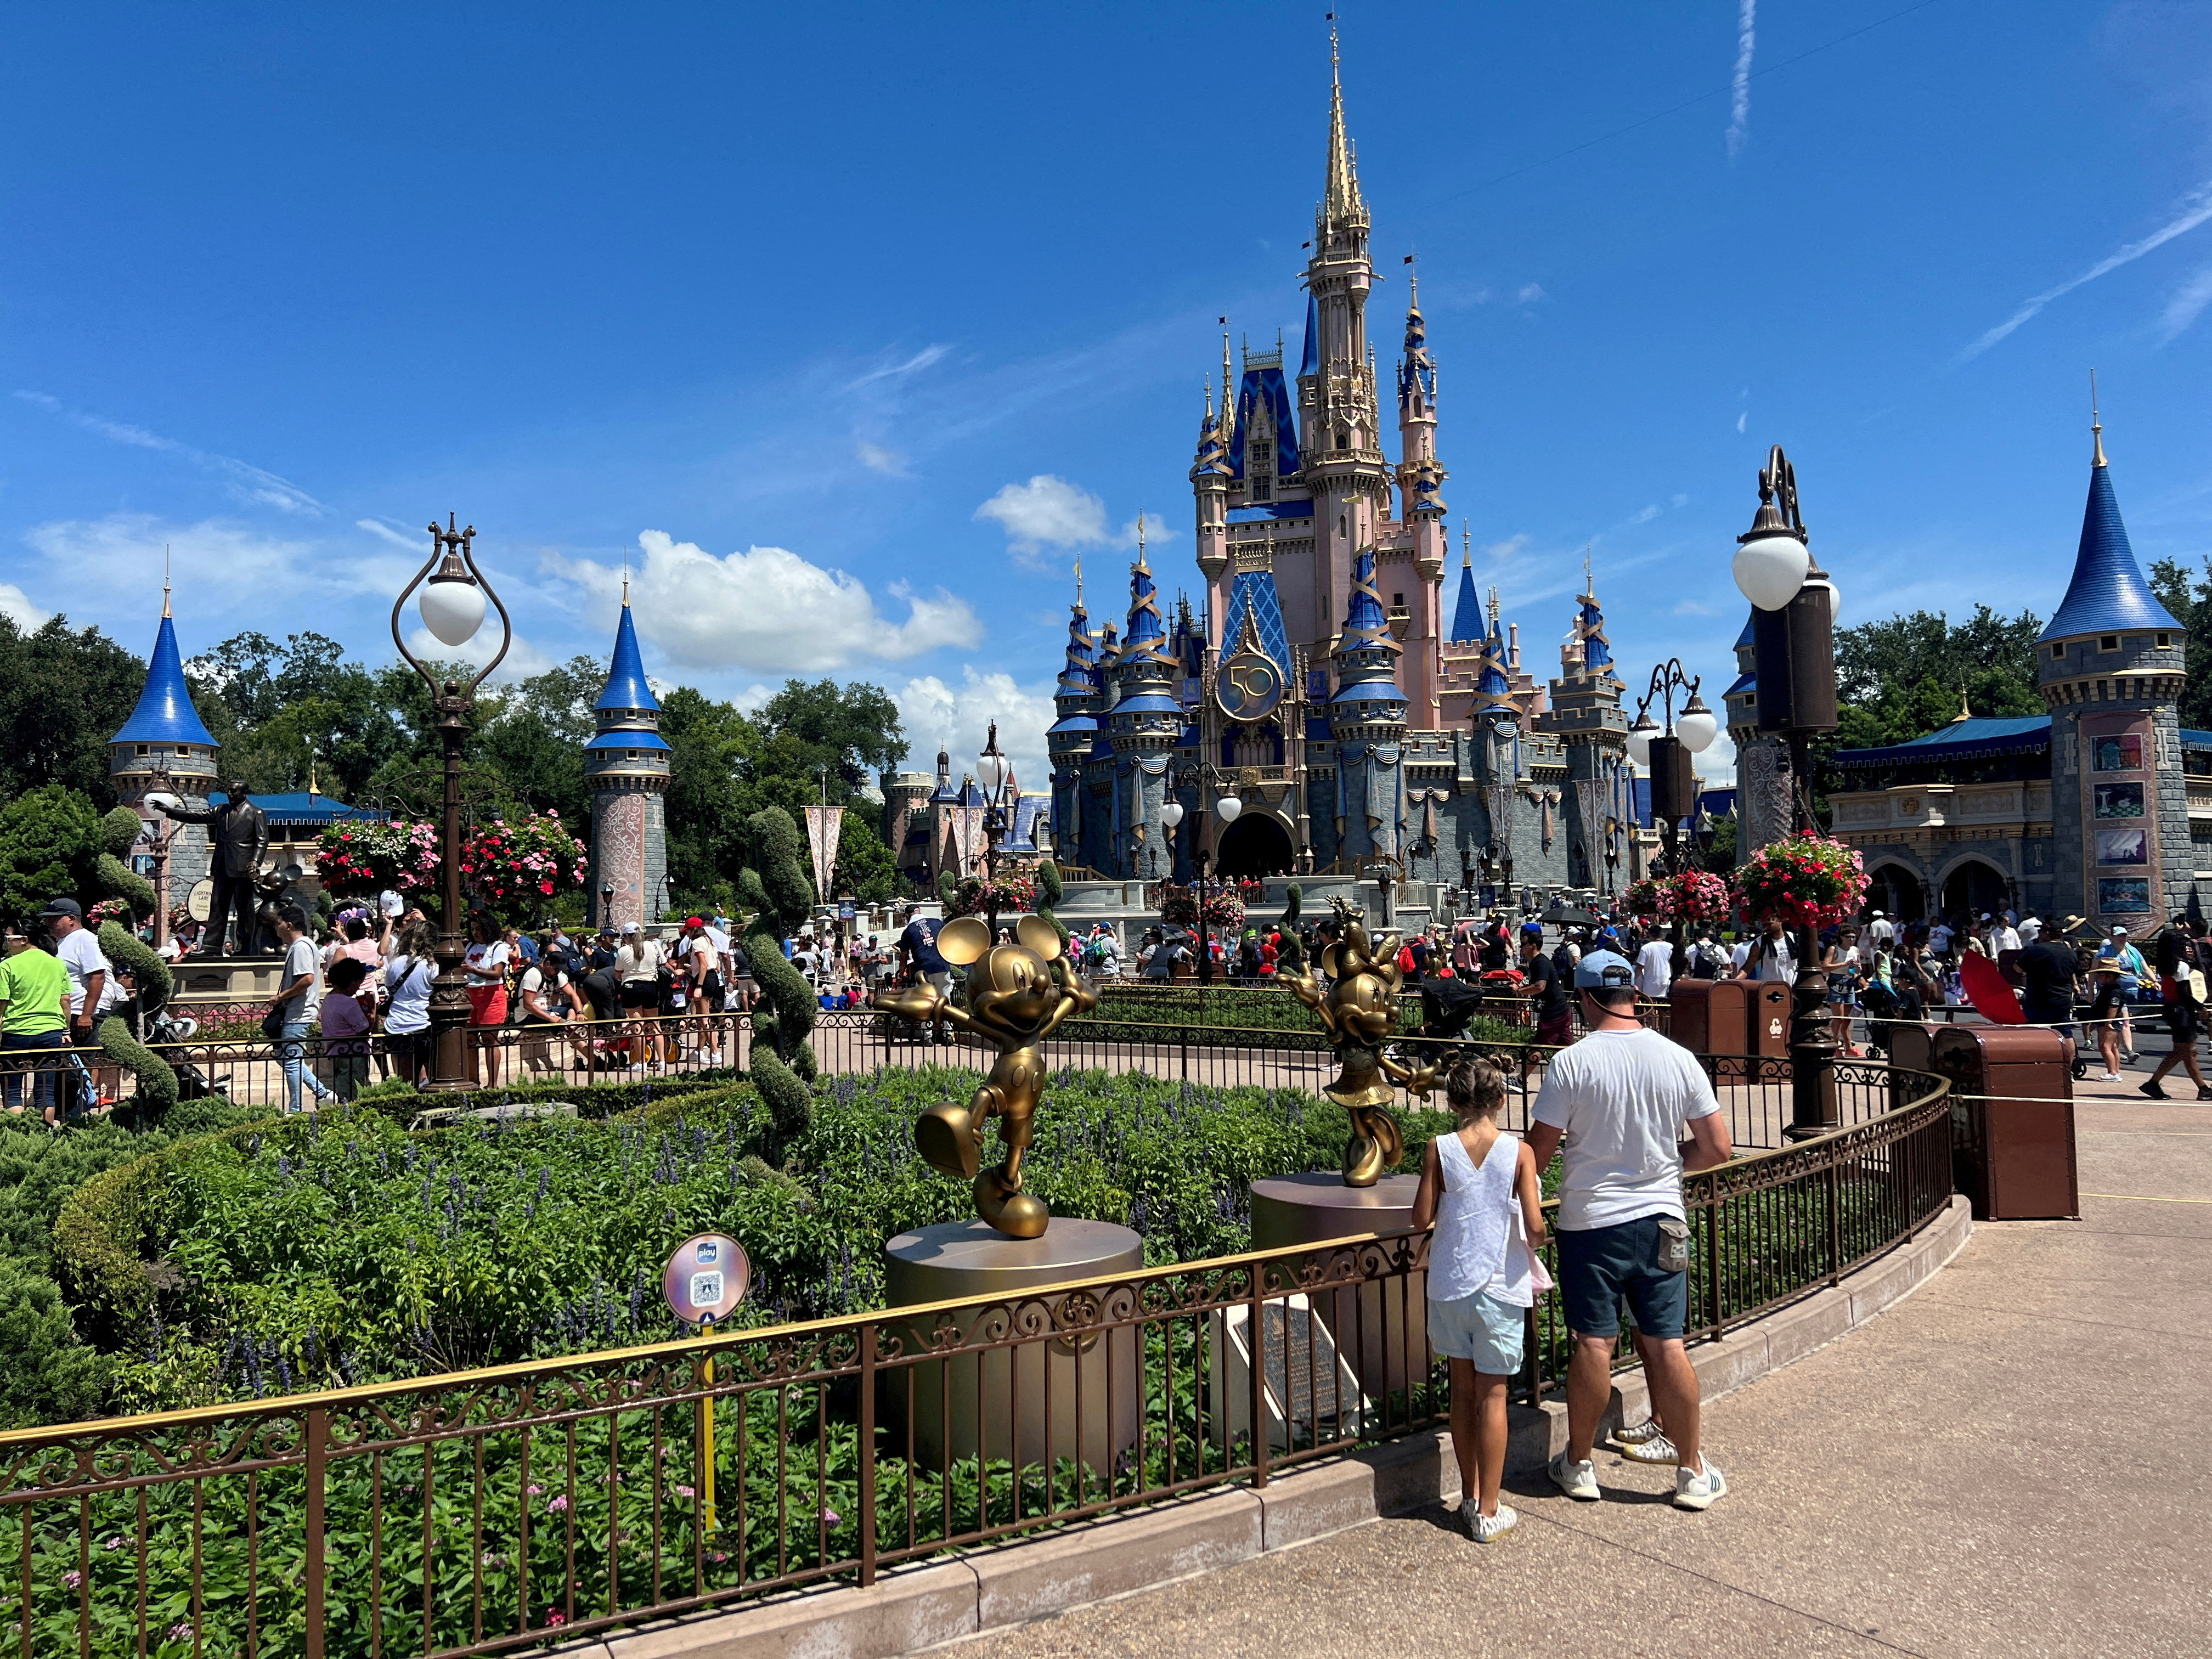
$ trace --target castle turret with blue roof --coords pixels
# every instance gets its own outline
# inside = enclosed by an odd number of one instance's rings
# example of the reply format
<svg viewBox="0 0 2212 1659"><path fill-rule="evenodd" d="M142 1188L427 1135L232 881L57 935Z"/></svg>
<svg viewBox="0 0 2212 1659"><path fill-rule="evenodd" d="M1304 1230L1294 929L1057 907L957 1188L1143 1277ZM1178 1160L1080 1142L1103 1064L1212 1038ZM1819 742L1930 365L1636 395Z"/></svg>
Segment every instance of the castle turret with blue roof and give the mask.
<svg viewBox="0 0 2212 1659"><path fill-rule="evenodd" d="M1376 553L1367 547L1355 556L1341 632L1332 654L1337 686L1328 703L1328 728L1336 746L1335 811L1340 856L1398 854L1402 807L1399 775L1408 704L1395 677L1401 651L1376 587Z"/></svg>
<svg viewBox="0 0 2212 1659"><path fill-rule="evenodd" d="M108 742L110 778L119 804L138 807L147 793L160 790L176 796L193 808L204 808L217 774L216 742L197 711L185 676L172 613L169 591L165 582L163 608L144 687L130 718ZM207 830L201 825L178 823L169 842L167 905L182 903L194 884L210 874ZM151 818L150 810L142 808L142 817Z"/></svg>
<svg viewBox="0 0 2212 1659"><path fill-rule="evenodd" d="M2195 875L2179 719L2179 698L2184 686L2185 630L2150 592L2130 546L2101 442L2101 426L2093 416L2093 464L2075 562L2066 593L2037 644L2039 686L2051 711L2051 862L2057 892L2081 894L2081 911L2103 928L2124 925L2136 933L2187 906Z"/></svg>
<svg viewBox="0 0 2212 1659"><path fill-rule="evenodd" d="M1590 563L1586 555L1583 591L1577 599L1575 616L1560 648L1560 673L1549 685L1548 708L1534 722L1536 730L1559 738L1565 748L1566 782L1561 795L1570 883L1577 887L1604 889L1609 867L1617 879L1627 857L1626 846L1608 843L1628 819L1625 766L1628 720L1622 705L1626 689L1614 664Z"/></svg>
<svg viewBox="0 0 2212 1659"><path fill-rule="evenodd" d="M660 710L644 670L625 579L617 631L607 684L593 707L597 732L586 747L584 777L593 799L589 885L595 921L605 926L658 920L666 897L663 885L666 872L665 795L670 779L670 748L658 731Z"/></svg>
<svg viewBox="0 0 2212 1659"><path fill-rule="evenodd" d="M1186 721L1182 698L1183 666L1172 653L1144 544L1140 518L1139 554L1131 571L1129 610L1120 647L1107 670L1113 695L1105 714L1106 733L1114 757L1109 834L1128 872L1142 875L1174 873L1173 852L1159 819L1170 757L1183 735Z"/></svg>

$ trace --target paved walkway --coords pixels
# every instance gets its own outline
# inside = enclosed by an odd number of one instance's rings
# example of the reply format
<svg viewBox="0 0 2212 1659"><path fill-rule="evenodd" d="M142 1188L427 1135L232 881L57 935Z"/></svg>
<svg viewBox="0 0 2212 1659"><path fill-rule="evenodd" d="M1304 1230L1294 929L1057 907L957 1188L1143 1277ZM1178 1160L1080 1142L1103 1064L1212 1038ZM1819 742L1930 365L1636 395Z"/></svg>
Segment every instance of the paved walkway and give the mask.
<svg viewBox="0 0 2212 1659"><path fill-rule="evenodd" d="M1711 1405L1706 1436L1735 1492L1701 1517L1668 1506L1672 1476L1599 1455L1607 1502L1576 1506L1538 1479L1512 1483L1523 1521L1506 1543L1480 1549L1459 1536L1439 1506L1175 1585L958 1645L959 1659L1142 1656L1516 1655L1550 1650L1590 1655L2201 1656L2212 1642L2202 1595L2212 1573L2212 1103L2154 1103L2128 1092L2144 1073L2133 1067L2125 1085L2084 1085L2078 1116L2082 1221L1982 1224L1955 1263L1907 1302L1837 1344Z"/></svg>

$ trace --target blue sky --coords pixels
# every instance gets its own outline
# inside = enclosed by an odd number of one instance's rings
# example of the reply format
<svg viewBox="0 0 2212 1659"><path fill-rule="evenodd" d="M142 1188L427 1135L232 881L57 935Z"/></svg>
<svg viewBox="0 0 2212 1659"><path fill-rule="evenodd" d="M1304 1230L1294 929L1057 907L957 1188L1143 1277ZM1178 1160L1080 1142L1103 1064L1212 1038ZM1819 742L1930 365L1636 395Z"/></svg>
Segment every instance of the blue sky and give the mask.
<svg viewBox="0 0 2212 1659"><path fill-rule="evenodd" d="M606 647L626 557L654 675L743 697L793 672L878 679L901 696L921 758L943 740L969 754L995 712L1018 755L1037 757L1079 551L1094 602L1115 602L1140 508L1164 586L1194 584L1187 468L1222 313L1256 342L1301 323L1300 254L1322 179L1328 66L1322 5L49 9L17 15L0 78L0 603L151 642L163 544L174 547L185 651L244 629L324 630L374 659L429 516L461 514L516 613L525 665ZM1727 571L1767 444L1785 443L1848 623L1916 606L2052 609L2069 569L2086 483L2087 369L2099 368L2116 487L2142 558L2212 551L2212 6L1964 0L1562 4L1355 5L1341 12L1346 106L1376 230L1377 346L1395 342L1413 247L1440 374L1446 495L1539 664L1551 663L1587 542L1625 670L1672 654L1723 684L1742 611Z"/></svg>

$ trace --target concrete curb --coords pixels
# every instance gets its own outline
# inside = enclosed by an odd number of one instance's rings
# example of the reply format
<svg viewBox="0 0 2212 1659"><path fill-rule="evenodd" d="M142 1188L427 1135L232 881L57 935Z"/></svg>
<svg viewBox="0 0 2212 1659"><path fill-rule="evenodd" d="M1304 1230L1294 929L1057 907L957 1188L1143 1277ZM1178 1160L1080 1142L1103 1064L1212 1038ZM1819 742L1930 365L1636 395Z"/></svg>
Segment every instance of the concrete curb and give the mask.
<svg viewBox="0 0 2212 1659"><path fill-rule="evenodd" d="M1459 1477L1446 1431L1413 1435L1275 1477L1264 1489L1234 1486L1064 1528L1036 1539L883 1571L874 1587L833 1586L789 1593L735 1610L698 1614L555 1650L560 1659L882 1659L1041 1618L1258 1556L1457 1495ZM1723 1339L1690 1350L1708 1401L1795 1362L1901 1301L1954 1258L1972 1231L1967 1199L1958 1196L1915 1237L1862 1270ZM1508 1472L1538 1469L1566 1444L1565 1407L1549 1402L1541 1409L1510 1407ZM1640 1370L1619 1374L1612 1424L1647 1415L1649 1401Z"/></svg>

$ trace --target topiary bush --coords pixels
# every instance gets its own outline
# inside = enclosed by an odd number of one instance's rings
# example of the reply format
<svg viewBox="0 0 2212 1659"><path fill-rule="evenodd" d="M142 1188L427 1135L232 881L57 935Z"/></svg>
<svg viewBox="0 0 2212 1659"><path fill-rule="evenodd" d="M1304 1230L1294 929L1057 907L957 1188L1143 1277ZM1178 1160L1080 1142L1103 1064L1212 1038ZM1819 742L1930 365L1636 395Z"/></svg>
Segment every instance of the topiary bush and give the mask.
<svg viewBox="0 0 2212 1659"><path fill-rule="evenodd" d="M100 837L103 846L94 860L99 897L124 899L136 917L150 917L161 902L151 882L123 862L142 832L143 822L135 810L120 805L110 810L100 821Z"/></svg>
<svg viewBox="0 0 2212 1659"><path fill-rule="evenodd" d="M770 807L756 813L749 822L757 857L739 875L740 902L752 913L744 933L745 947L763 1000L753 1011L750 1076L769 1110L771 1133L766 1156L781 1163L791 1144L806 1133L811 1106L811 1084L816 1074L816 1059L808 1041L819 1006L811 987L784 954L782 945L812 911L812 890L803 859L804 845L795 823L783 809Z"/></svg>

